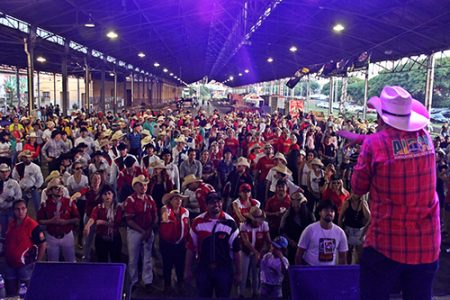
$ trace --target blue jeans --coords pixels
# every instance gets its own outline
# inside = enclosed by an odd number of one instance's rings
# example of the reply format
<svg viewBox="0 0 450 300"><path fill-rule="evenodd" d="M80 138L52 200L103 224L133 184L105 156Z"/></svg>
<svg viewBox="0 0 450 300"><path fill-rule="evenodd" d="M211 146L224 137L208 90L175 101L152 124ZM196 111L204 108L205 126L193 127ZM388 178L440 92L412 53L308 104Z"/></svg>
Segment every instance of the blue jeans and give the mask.
<svg viewBox="0 0 450 300"><path fill-rule="evenodd" d="M22 192L23 198L26 200L27 206L30 200L32 201L36 214L40 207L41 197L38 190L37 189L33 189L32 191L26 192L22 190Z"/></svg>
<svg viewBox="0 0 450 300"><path fill-rule="evenodd" d="M206 298L212 298L214 291L216 298L229 298L231 290L233 281L233 266L218 266L213 269L206 266L199 266L197 274L197 285L198 293L199 297Z"/></svg>
<svg viewBox="0 0 450 300"><path fill-rule="evenodd" d="M151 235L148 240L144 241L142 239L142 235L141 233L130 228L127 228L127 242L129 259L128 264L128 270L131 280L132 285L136 284L139 280L138 275L138 264L140 255L142 255L142 280L144 284L153 284L152 252L154 238L154 234Z"/></svg>
<svg viewBox="0 0 450 300"><path fill-rule="evenodd" d="M432 300L432 283L436 272L438 268L438 261L432 263L411 265L412 264L403 264L392 260L381 254L371 247L366 247L363 251L361 259L360 282L360 300L388 300L390 292L398 285L401 287L403 299L408 300Z"/></svg>

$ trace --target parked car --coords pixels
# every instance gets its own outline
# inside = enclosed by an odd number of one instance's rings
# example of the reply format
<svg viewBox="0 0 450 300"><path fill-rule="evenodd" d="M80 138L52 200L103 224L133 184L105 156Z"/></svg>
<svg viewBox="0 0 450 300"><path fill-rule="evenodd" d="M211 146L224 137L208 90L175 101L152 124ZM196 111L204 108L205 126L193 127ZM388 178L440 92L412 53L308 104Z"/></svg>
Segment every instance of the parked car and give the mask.
<svg viewBox="0 0 450 300"><path fill-rule="evenodd" d="M443 114L439 112L440 113L433 113L430 115L430 119L434 122L437 123L441 123L448 122L448 118L443 115Z"/></svg>

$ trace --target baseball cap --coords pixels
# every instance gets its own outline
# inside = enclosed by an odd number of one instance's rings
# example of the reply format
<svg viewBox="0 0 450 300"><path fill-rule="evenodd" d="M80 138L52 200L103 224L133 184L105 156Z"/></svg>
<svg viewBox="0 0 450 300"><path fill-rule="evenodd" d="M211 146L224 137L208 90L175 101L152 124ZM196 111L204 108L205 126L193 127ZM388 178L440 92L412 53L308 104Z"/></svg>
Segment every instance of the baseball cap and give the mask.
<svg viewBox="0 0 450 300"><path fill-rule="evenodd" d="M214 192L208 194L205 201L206 201L206 203L212 202L214 201L218 201L222 200L222 199L218 193Z"/></svg>
<svg viewBox="0 0 450 300"><path fill-rule="evenodd" d="M288 242L286 238L282 236L278 236L272 241L272 245L277 248L279 249L283 249L287 248L288 244Z"/></svg>
<svg viewBox="0 0 450 300"><path fill-rule="evenodd" d="M239 192L246 191L251 191L252 189L250 185L246 183L242 184L241 184L239 188Z"/></svg>

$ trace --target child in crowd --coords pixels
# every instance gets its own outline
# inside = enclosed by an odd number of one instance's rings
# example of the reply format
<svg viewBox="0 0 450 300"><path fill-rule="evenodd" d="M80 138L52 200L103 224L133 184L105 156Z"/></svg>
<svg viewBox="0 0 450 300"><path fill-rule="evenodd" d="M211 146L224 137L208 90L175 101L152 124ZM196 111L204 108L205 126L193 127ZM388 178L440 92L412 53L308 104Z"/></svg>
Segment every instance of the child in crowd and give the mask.
<svg viewBox="0 0 450 300"><path fill-rule="evenodd" d="M261 295L262 297L283 298L282 285L285 275L287 275L287 272L289 265L288 259L284 256L284 252L288 246L288 242L286 238L282 236L277 236L272 242L271 248L269 253L265 254L261 261L260 265Z"/></svg>

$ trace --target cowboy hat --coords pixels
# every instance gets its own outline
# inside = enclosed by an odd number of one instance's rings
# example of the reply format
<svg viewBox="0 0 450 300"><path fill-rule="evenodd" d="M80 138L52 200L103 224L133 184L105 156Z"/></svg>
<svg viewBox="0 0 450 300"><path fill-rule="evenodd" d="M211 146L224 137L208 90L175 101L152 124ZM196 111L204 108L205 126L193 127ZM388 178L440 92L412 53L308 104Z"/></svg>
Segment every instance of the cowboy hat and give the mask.
<svg viewBox="0 0 450 300"><path fill-rule="evenodd" d="M120 130L119 130L115 132L114 133L111 138L112 141L116 140L120 140L125 134Z"/></svg>
<svg viewBox="0 0 450 300"><path fill-rule="evenodd" d="M261 145L258 143L253 144L249 149L249 152L253 151L255 149L261 149Z"/></svg>
<svg viewBox="0 0 450 300"><path fill-rule="evenodd" d="M146 136L151 136L151 134L149 130L145 129L144 128L141 132L141 135Z"/></svg>
<svg viewBox="0 0 450 300"><path fill-rule="evenodd" d="M198 182L202 182L202 180L197 178L194 174L189 174L191 175L187 175L184 179L182 184L182 188L184 188L189 185L189 184Z"/></svg>
<svg viewBox="0 0 450 300"><path fill-rule="evenodd" d="M139 176L133 178L132 183L133 188L135 184L139 183L144 184L148 184L149 182L147 178L143 175L139 175Z"/></svg>
<svg viewBox="0 0 450 300"><path fill-rule="evenodd" d="M111 129L107 129L101 133L100 138L106 138L111 136L112 132L112 130Z"/></svg>
<svg viewBox="0 0 450 300"><path fill-rule="evenodd" d="M291 177L292 173L285 165L278 165L274 167L273 166L273 170L280 173L284 174Z"/></svg>
<svg viewBox="0 0 450 300"><path fill-rule="evenodd" d="M47 127L52 128L56 126L54 122L52 121L47 121L46 123Z"/></svg>
<svg viewBox="0 0 450 300"><path fill-rule="evenodd" d="M187 143L186 139L184 135L181 135L177 138L173 140L177 143Z"/></svg>
<svg viewBox="0 0 450 300"><path fill-rule="evenodd" d="M102 148L105 146L110 144L110 141L107 139L103 139L99 141L99 145L101 149Z"/></svg>
<svg viewBox="0 0 450 300"><path fill-rule="evenodd" d="M19 158L26 157L30 157L30 159L33 155L31 151L29 150L25 150L21 152L20 153L18 156Z"/></svg>
<svg viewBox="0 0 450 300"><path fill-rule="evenodd" d="M175 197L179 197L183 199L187 199L188 197L188 196L181 194L179 190L173 190L170 192L165 194L162 199L162 203L165 205L166 205Z"/></svg>
<svg viewBox="0 0 450 300"><path fill-rule="evenodd" d="M244 166L248 168L250 168L250 165L247 159L248 158L243 157L239 157L237 161L236 166Z"/></svg>
<svg viewBox="0 0 450 300"><path fill-rule="evenodd" d="M149 165L151 168L158 169L167 169L167 167L165 165L163 160L158 159L158 160L155 161Z"/></svg>
<svg viewBox="0 0 450 300"><path fill-rule="evenodd" d="M323 167L324 166L320 159L316 158L314 158L311 162L310 164L312 165L316 165L320 167Z"/></svg>
<svg viewBox="0 0 450 300"><path fill-rule="evenodd" d="M56 178L60 178L61 176L59 172L60 171L55 170L53 171L45 178L45 182L47 183ZM0 170L1 172L1 168Z"/></svg>
<svg viewBox="0 0 450 300"><path fill-rule="evenodd" d="M1 165L0 163L0 171L6 171L4 172L9 171L12 170L9 168L11 167L6 164L6 163L2 163Z"/></svg>
<svg viewBox="0 0 450 300"><path fill-rule="evenodd" d="M37 135L35 131L31 131L26 137L27 138L37 138Z"/></svg>
<svg viewBox="0 0 450 300"><path fill-rule="evenodd" d="M49 184L48 182L46 189L47 187L47 191L48 191L53 188L56 187L64 188L62 187L64 187L61 183L59 179L55 178L53 178L53 179L49 181Z"/></svg>
<svg viewBox="0 0 450 300"><path fill-rule="evenodd" d="M141 140L141 147L143 147L147 145L148 144L152 144L154 141L152 137L151 136L147 136Z"/></svg>
<svg viewBox="0 0 450 300"><path fill-rule="evenodd" d="M368 102L368 107L375 109L384 122L390 126L400 130L411 132L419 130L424 128L428 125L430 118L429 114L425 106L418 101L412 98L409 92L398 86L385 86L382 91L379 98L376 96L371 98Z"/></svg>
<svg viewBox="0 0 450 300"><path fill-rule="evenodd" d="M290 197L291 197L291 200L298 200L300 203L307 202L307 200L305 196L299 191L292 193Z"/></svg>
<svg viewBox="0 0 450 300"><path fill-rule="evenodd" d="M165 121L165 117L164 116L160 116L157 118L157 122L164 122Z"/></svg>
<svg viewBox="0 0 450 300"><path fill-rule="evenodd" d="M282 160L286 165L287 163L287 161L284 155L285 154L283 154L280 152L278 152L274 157L274 159L278 159Z"/></svg>

